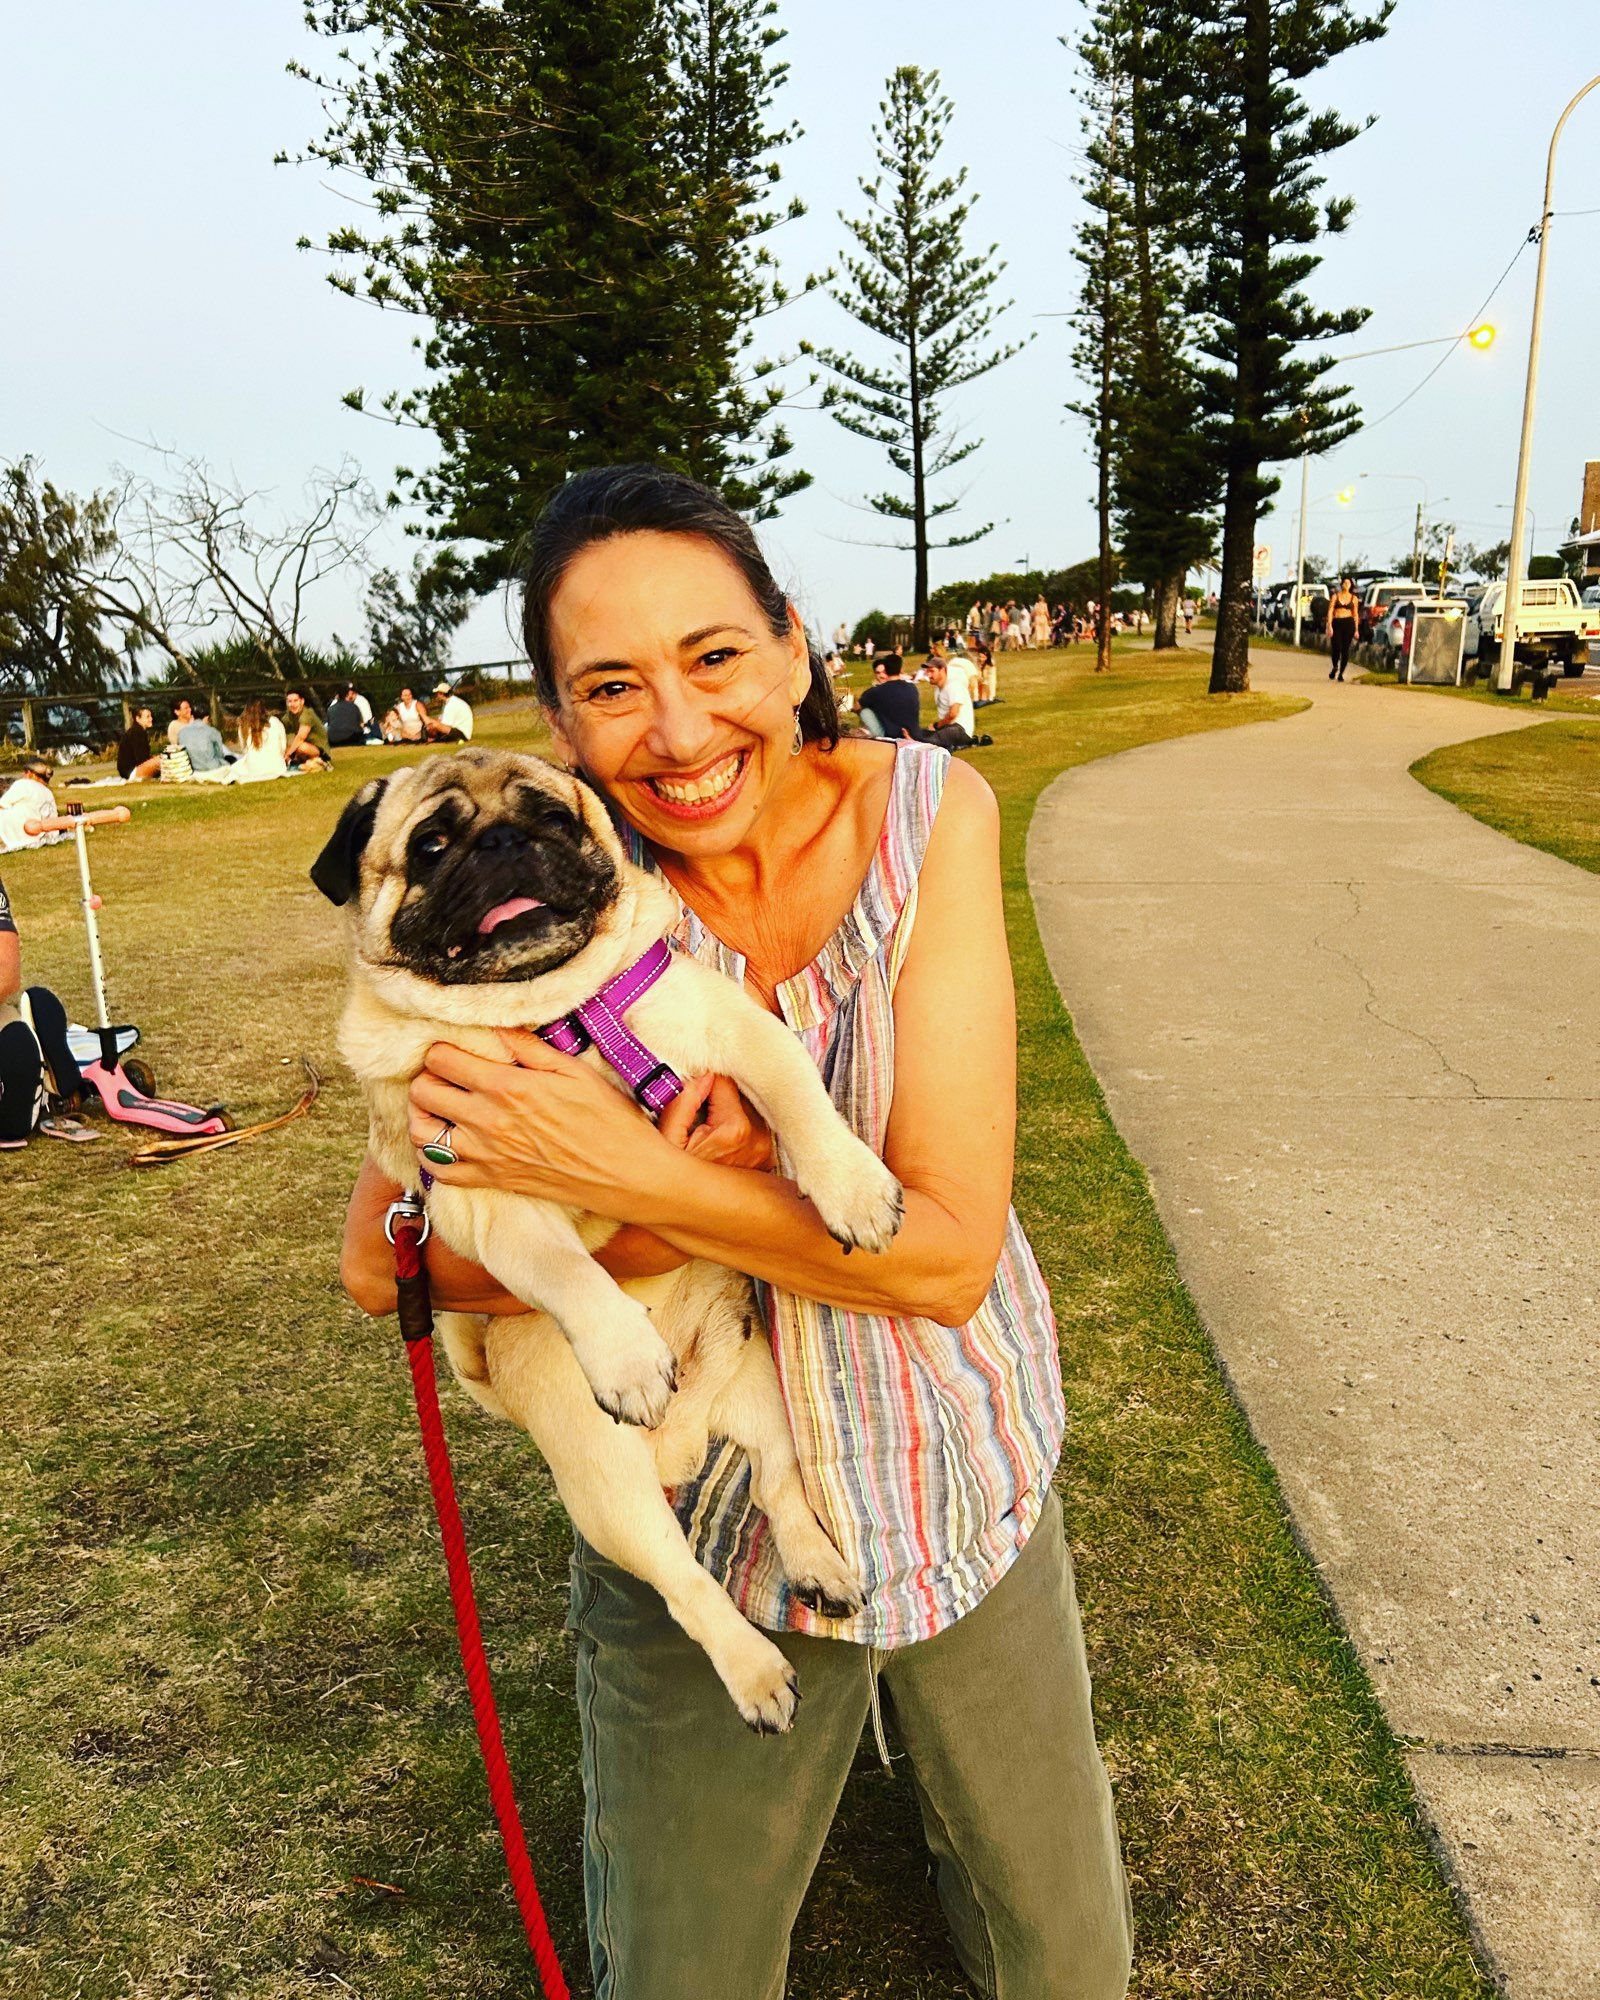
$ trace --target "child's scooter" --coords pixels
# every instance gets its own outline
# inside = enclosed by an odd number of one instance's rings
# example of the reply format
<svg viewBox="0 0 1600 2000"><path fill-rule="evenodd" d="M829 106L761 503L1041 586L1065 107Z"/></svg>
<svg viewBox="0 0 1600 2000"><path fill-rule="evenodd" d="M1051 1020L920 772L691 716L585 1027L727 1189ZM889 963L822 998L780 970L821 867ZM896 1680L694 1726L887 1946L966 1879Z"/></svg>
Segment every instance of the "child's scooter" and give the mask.
<svg viewBox="0 0 1600 2000"><path fill-rule="evenodd" d="M230 1125L221 1105L205 1108L156 1097L153 1074L140 1059L119 1059L119 1037L125 1046L129 1028L113 1026L109 1020L96 912L102 900L92 891L85 836L87 826L125 823L132 817L126 805L95 811L71 810L59 817L28 821L23 829L30 838L49 832L72 832L76 842L92 980L98 1015L99 1056L80 1067L85 1081L96 1091L108 1116L117 1122L149 1128L167 1133L199 1136L226 1133Z"/></svg>

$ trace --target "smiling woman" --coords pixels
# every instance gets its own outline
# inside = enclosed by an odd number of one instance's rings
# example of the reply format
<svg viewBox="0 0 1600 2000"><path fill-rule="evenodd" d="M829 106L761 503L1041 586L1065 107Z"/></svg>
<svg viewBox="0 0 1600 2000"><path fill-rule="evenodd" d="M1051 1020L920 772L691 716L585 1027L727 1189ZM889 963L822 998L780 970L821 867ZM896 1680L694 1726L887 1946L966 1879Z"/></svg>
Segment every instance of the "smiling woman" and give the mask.
<svg viewBox="0 0 1600 2000"><path fill-rule="evenodd" d="M840 737L828 678L746 524L703 486L647 467L580 474L557 493L525 550L525 642L559 753L607 799L633 856L676 892L676 946L738 980L801 1039L844 1118L903 1185L905 1221L887 1250L848 1255L792 1181L757 1119L724 1078L696 1078L649 1135L615 1089L532 1038L515 1065L437 1047L412 1088L412 1144L452 1127L449 1183L500 1188L593 1211L621 1224L600 1259L625 1285L698 1257L756 1277L808 1502L867 1590L861 1610L833 1617L788 1589L745 1453L722 1442L672 1496L696 1556L800 1670L807 1707L791 1734L760 1740L743 1731L701 1655L648 1588L579 1542L573 1591L587 1806L586 1884L598 2000L665 2000L706 1992L771 1997L781 1992L790 1930L865 1723L889 1710L908 1758L955 1943L979 1991L1013 2000L1115 2000L1127 1986L1130 1925L1110 1795L1093 1736L1088 1677L1053 1474L1065 1418L1048 1294L1009 1202L1015 1118L1015 1015L1001 907L997 809L983 781L942 750ZM347 1282L370 1310L389 1309L379 1218L389 1190L370 1167L353 1198L346 1249ZM481 1270L439 1258L434 1290L463 1311L519 1311Z"/></svg>

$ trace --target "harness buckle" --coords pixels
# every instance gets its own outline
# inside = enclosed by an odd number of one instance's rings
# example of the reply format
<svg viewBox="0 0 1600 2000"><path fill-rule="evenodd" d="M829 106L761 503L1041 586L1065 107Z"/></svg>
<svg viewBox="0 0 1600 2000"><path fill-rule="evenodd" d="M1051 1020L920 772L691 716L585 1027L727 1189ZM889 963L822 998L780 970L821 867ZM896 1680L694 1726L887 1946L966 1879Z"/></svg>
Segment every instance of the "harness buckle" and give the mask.
<svg viewBox="0 0 1600 2000"><path fill-rule="evenodd" d="M664 1079L671 1080L681 1090L681 1085L670 1065L658 1061L633 1087L633 1095L644 1109L653 1110L649 1100L649 1094L656 1084Z"/></svg>

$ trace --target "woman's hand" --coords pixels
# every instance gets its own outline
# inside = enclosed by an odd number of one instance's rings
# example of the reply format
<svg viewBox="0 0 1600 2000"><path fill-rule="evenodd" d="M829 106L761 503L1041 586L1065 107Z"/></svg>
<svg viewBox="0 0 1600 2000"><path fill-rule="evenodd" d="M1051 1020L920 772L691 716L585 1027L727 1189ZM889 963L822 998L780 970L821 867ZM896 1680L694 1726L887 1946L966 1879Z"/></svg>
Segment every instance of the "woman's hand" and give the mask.
<svg viewBox="0 0 1600 2000"><path fill-rule="evenodd" d="M558 1053L535 1035L517 1031L503 1034L509 1060L497 1061L469 1054L447 1043L434 1044L412 1086L410 1136L420 1151L447 1121L454 1129L447 1140L459 1164L430 1170L444 1184L493 1187L574 1207L627 1223L653 1220L641 1208L659 1200L676 1154L687 1153L707 1163L765 1169L773 1160L771 1135L726 1077L693 1078L654 1127L619 1091L577 1059Z"/></svg>
<svg viewBox="0 0 1600 2000"><path fill-rule="evenodd" d="M681 1094L661 1113L657 1130L678 1148L709 1163L766 1171L774 1164L774 1149L771 1132L729 1078L716 1074L688 1079Z"/></svg>

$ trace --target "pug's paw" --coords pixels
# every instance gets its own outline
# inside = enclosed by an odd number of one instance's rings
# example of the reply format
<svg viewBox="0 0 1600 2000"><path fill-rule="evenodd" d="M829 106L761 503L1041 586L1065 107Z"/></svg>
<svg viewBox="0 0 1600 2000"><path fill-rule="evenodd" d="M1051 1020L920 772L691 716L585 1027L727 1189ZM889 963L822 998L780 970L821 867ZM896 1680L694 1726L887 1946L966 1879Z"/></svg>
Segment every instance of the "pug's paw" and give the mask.
<svg viewBox="0 0 1600 2000"><path fill-rule="evenodd" d="M718 1649L712 1660L743 1720L753 1732L763 1735L787 1733L793 1723L800 1699L797 1676L782 1652L754 1628L746 1625L744 1636Z"/></svg>
<svg viewBox="0 0 1600 2000"><path fill-rule="evenodd" d="M630 1319L602 1334L590 1334L575 1351L598 1406L617 1421L653 1431L665 1417L677 1380L677 1359L641 1310L638 1324Z"/></svg>
<svg viewBox="0 0 1600 2000"><path fill-rule="evenodd" d="M869 1148L851 1135L842 1135L848 1142L813 1162L796 1179L802 1193L812 1201L829 1233L847 1249L861 1248L873 1254L887 1249L898 1232L904 1217L904 1196L898 1180Z"/></svg>

